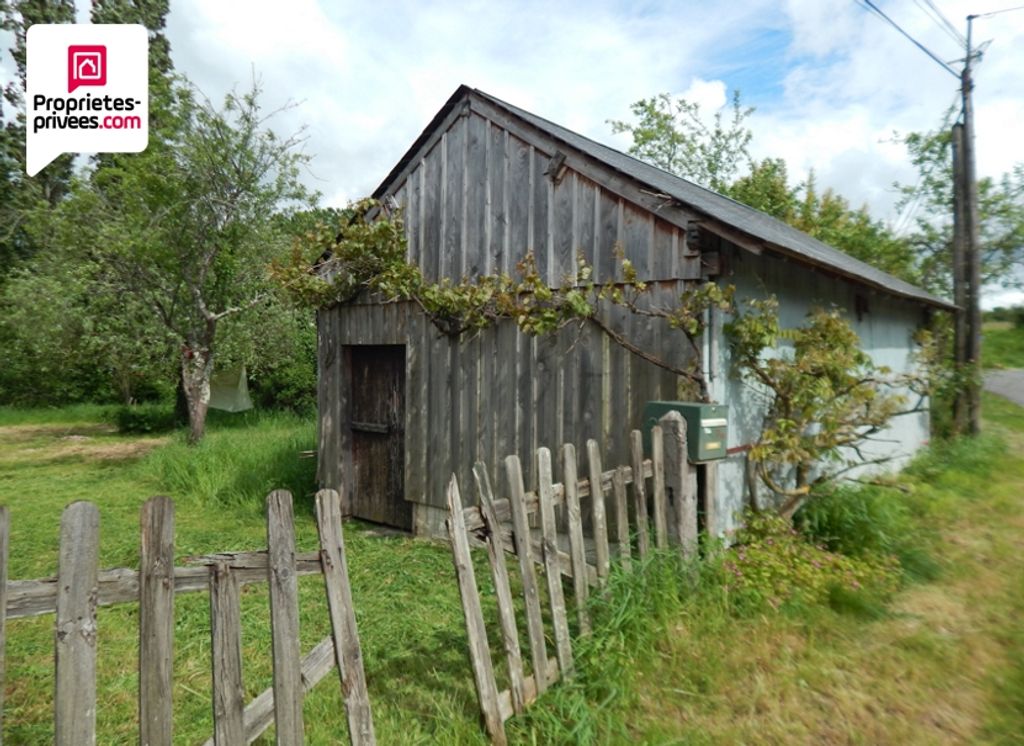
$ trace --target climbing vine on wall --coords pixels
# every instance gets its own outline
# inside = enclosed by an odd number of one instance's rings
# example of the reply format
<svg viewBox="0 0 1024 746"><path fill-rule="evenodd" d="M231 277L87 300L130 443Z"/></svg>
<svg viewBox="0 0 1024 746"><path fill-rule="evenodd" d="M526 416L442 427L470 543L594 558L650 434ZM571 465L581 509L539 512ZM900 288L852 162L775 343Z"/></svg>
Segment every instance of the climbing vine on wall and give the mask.
<svg viewBox="0 0 1024 746"><path fill-rule="evenodd" d="M595 283L591 266L580 256L573 275L564 278L560 286L550 287L539 271L530 252L517 264L515 275L503 273L464 278L456 282L444 277L437 283L427 280L417 266L407 262L405 232L399 211L390 212L376 200L362 200L345 211L341 225L321 225L295 244L289 261L274 263L270 272L299 301L317 307L349 302L365 292L383 302L414 301L441 332L455 338L476 333L504 319L513 320L524 333L536 336L552 334L569 325L590 323L634 355L685 378L705 401L708 396L707 385L699 369L699 339L704 330L706 312L710 307L731 308L732 289L709 282L684 292L671 308L661 308L644 301L648 286L639 277L630 260L618 251L622 280ZM669 362L653 351L639 347L603 319L599 309L617 305L636 314L664 320L672 329L678 329L694 353L686 367Z"/></svg>
<svg viewBox="0 0 1024 746"><path fill-rule="evenodd" d="M776 510L791 518L819 483L836 479L859 465L879 460L861 450L884 429L891 417L906 408L906 391L927 395L927 376L895 376L885 367L876 367L862 350L857 335L836 309L814 309L803 327L787 330L780 326L775 297L748 302L744 311L733 303L733 289L709 282L683 292L671 307L658 307L649 300L647 284L640 280L630 260L618 251L621 281L594 282L592 268L580 256L574 274L552 289L541 275L530 253L517 265L515 275L505 273L434 282L427 280L417 266L407 262L405 230L399 213L374 200L362 200L342 212L338 224L317 226L295 244L290 260L272 265L272 276L298 301L318 308L352 301L363 294L384 302L415 302L441 333L456 338L473 335L505 319L513 320L524 333L536 336L552 334L569 325L591 324L631 353L687 379L701 400L708 401L708 387L699 367L700 340L710 308L733 314L725 330L730 337L735 374L766 396L766 413L760 436L748 454L761 481L778 497ZM615 306L637 315L661 319L679 332L692 351L687 368L660 358L658 350L642 349L604 320L600 310ZM925 354L935 345L922 344Z"/></svg>

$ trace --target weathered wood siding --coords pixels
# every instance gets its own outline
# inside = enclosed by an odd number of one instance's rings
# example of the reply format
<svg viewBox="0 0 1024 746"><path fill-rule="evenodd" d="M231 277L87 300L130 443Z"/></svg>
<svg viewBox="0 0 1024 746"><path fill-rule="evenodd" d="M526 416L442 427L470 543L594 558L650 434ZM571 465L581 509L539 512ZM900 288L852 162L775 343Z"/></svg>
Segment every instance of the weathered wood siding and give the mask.
<svg viewBox="0 0 1024 746"><path fill-rule="evenodd" d="M471 483L473 461L481 459L493 470L510 453L521 457L528 490L536 487L536 465L530 457L541 446L557 449L566 441L583 448L590 437L597 440L609 463L628 463L631 451L625 435L640 423L644 401L677 398L677 377L630 354L589 324L566 328L553 337L532 338L507 321L459 343L442 336L412 303L362 304L333 308L320 312L320 484L338 489L351 464L345 345L406 344L405 499L443 510L448 480L454 471L462 484ZM687 249L685 230L598 183L600 172L549 167L559 148L525 129L514 132L464 107L419 155L393 190L405 217L410 259L432 280L502 272L515 273L517 264L531 251L545 280L555 287L574 274L578 255L592 265L596 281L622 280L618 249L633 262L641 279L655 281L649 302L668 307L701 271L700 255ZM639 346L682 365L689 355L683 335L663 322L611 308L604 320ZM417 511L417 532L437 533L444 512ZM504 484L495 470L491 483Z"/></svg>
<svg viewBox="0 0 1024 746"><path fill-rule="evenodd" d="M467 341L456 342L441 334L413 304L339 306L320 313L321 337L331 335L333 342L321 348L321 408L320 477L323 487L339 488L352 454L345 385L347 374L343 345L368 344L406 344L405 499L443 509L446 482L454 471L462 482L471 478L473 462L482 460L495 470L506 455L517 454L522 458L528 489L536 488L536 466L528 456L542 446L554 448L567 441L583 446L589 438L597 439L609 463L627 463L630 453L624 432L640 425L643 403L650 399L677 399L677 377L632 355L608 339L592 325L572 326L551 337L534 338L521 333L513 322L503 322ZM681 334L657 320L624 317L616 326L644 349L657 349L681 365L687 358ZM665 304L681 291L675 283L657 286L653 296ZM435 531L440 525L425 525L420 517L419 532ZM325 359L332 346L338 347L333 365ZM385 330L381 326L384 316L396 324ZM491 476L493 484L503 484L496 470Z"/></svg>
<svg viewBox="0 0 1024 746"><path fill-rule="evenodd" d="M392 189L406 222L410 259L432 280L503 272L514 273L517 264L531 251L543 278L553 287L575 274L578 255L593 266L595 279L600 282L622 277L614 252L617 245L624 248L642 279L694 279L700 276L700 256L687 250L685 230L601 184L601 174L579 161L579 168L555 168L559 146L524 127L513 132L469 108L463 108Z"/></svg>

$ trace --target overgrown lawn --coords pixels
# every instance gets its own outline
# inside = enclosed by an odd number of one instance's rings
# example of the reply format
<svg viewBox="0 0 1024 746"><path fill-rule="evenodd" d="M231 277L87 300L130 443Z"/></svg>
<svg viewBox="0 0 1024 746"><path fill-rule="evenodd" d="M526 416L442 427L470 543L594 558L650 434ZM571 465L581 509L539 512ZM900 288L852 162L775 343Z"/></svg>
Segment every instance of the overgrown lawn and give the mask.
<svg viewBox="0 0 1024 746"><path fill-rule="evenodd" d="M655 556L636 574L615 573L608 592L594 602L595 632L575 644L577 676L554 687L508 728L514 743L922 743L955 742L1018 743L1024 726L1024 572L1019 561L1024 545L1024 411L995 397L986 397L987 434L977 440L937 445L907 471L900 490L836 493L815 515L814 548L792 547L790 564L772 559L773 534L754 537L745 556L706 546L707 560L682 572L674 554ZM102 566L134 566L137 562L138 508L150 495L164 493L176 498L178 556L264 547L263 495L272 488L287 487L296 495L299 551L317 546L312 511L314 461L298 456L314 447L315 423L285 414L214 419L208 439L197 449L187 448L179 434L127 437L114 432L106 410L77 408L66 413L0 411L0 494L12 513L11 578L37 577L54 572L60 509L74 499L91 499L100 507ZM486 743L479 724L458 596L447 548L439 543L391 536L354 523L346 527L350 570L378 737L385 744ZM52 616L10 622L4 736L11 744L52 742ZM176 597L175 742L198 743L211 734L208 596L196 593ZM136 612L127 605L100 610L100 743L135 743ZM247 694L253 696L270 684L270 640L266 588L253 584L243 592L244 657ZM328 744L343 741L344 717L337 679L333 673L306 700L307 743ZM850 559L896 557L905 571L902 591L877 597L850 587L847 560L829 561L832 551ZM301 581L303 650L307 650L329 632L321 581L311 576ZM798 586L807 572L834 572L839 585L814 574L811 592L776 598L779 579ZM736 570L771 576L773 594L752 593L736 580ZM493 604L487 572L479 572L483 596ZM499 661L497 626L492 625L492 645Z"/></svg>

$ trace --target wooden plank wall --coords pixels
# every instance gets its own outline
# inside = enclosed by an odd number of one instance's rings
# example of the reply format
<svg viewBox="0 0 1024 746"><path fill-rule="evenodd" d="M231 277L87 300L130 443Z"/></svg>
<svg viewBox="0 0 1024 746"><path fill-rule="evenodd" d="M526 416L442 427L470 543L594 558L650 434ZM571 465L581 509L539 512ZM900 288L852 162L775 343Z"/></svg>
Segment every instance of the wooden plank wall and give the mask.
<svg viewBox="0 0 1024 746"><path fill-rule="evenodd" d="M596 281L622 279L613 250L620 243L644 280L695 279L700 276L699 255L687 249L685 233L675 225L599 184L600 172L586 173L567 167L548 174L559 144L522 131L514 133L467 108L421 157L393 192L405 218L410 257L430 279L463 277L498 272L514 272L517 263L532 251L542 276L554 287L575 273L577 256L582 254L594 268Z"/></svg>
<svg viewBox="0 0 1024 746"><path fill-rule="evenodd" d="M520 332L513 322L505 321L459 344L444 336L410 303L387 306L351 306L321 312L321 325L336 335L337 345L374 343L406 345L406 431L405 499L444 508L446 481L454 471L462 481L470 479L475 460L496 466L505 454L520 454L528 490L537 488L535 460L528 456L539 448L570 441L582 448L589 438L596 439L612 463L627 463L630 457L629 429L640 427L644 401L677 398L677 377L627 352L591 325L566 327L554 337L534 338ZM347 421L340 394L346 386L335 379L321 379L321 402L333 409L321 412L320 458L335 461L321 464L321 479L340 481L346 456L341 431ZM663 354L681 366L688 357L682 335L660 321L611 312L605 316L646 350L664 344ZM668 303L679 291L675 285L653 288L655 302ZM385 332L379 325L384 312L403 321ZM343 364L327 368L335 376L345 375ZM500 484L497 472L491 482Z"/></svg>
<svg viewBox="0 0 1024 746"><path fill-rule="evenodd" d="M580 448L592 437L615 464L630 459L629 429L639 427L644 401L677 398L677 377L630 354L590 325L567 328L554 338L530 338L507 322L457 345L442 335L411 304L351 305L320 312L320 485L338 489L347 456L346 436L344 344L405 344L407 365L406 422L406 500L444 508L447 481L454 470L465 485L476 459L495 466L509 453L521 456L528 490L536 488L536 465L530 455L540 447L572 442ZM597 281L622 280L615 249L620 246L644 280L655 281L650 302L670 306L690 279L700 277L700 257L687 249L685 233L680 228L631 203L576 170L565 168L558 180L545 173L557 149L554 143L512 132L467 108L410 170L394 194L404 213L410 257L431 280L514 271L529 250L548 283L555 287L575 271L577 255L584 255ZM640 346L682 363L689 357L682 334L659 321L610 308L605 320ZM437 525L418 529L436 532L444 515L438 514ZM502 484L496 472L491 482Z"/></svg>

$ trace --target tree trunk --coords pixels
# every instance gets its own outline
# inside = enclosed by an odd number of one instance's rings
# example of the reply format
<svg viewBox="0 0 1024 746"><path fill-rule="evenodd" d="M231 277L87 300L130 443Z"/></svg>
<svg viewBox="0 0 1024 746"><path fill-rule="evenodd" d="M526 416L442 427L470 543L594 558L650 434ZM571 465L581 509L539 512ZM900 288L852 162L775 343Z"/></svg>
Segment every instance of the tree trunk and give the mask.
<svg viewBox="0 0 1024 746"><path fill-rule="evenodd" d="M204 345L198 349L183 348L181 363L181 379L188 407L189 427L188 442L193 445L199 442L204 435L210 395L210 383L213 365L212 351Z"/></svg>

